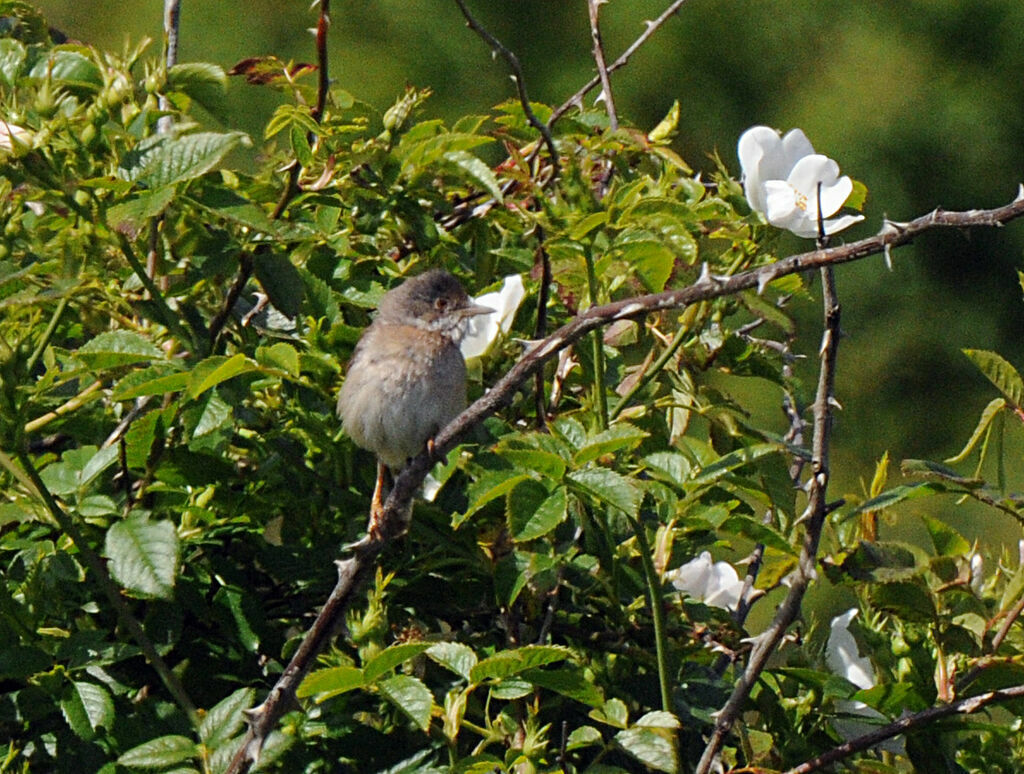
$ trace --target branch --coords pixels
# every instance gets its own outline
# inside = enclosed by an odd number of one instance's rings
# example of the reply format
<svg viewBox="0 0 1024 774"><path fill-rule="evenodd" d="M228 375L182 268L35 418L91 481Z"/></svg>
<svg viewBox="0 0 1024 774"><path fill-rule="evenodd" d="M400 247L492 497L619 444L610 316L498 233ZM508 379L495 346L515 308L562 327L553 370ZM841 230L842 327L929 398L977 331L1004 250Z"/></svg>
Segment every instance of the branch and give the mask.
<svg viewBox="0 0 1024 774"><path fill-rule="evenodd" d="M807 522L799 563L787 595L768 628L757 637L744 670L725 705L717 716L715 726L696 770L696 774L708 774L716 761L725 738L742 711L751 691L789 627L800 613L803 596L815 574L816 560L821 533L828 511L826 494L829 478L829 457L834 399L835 370L840 334L840 308L837 300L832 265L823 265L820 270L823 291L824 327L820 356L819 382L813 407L814 431L812 450L810 490L804 516Z"/></svg>
<svg viewBox="0 0 1024 774"><path fill-rule="evenodd" d="M591 331L621 319L630 319L756 288L763 288L772 280L798 272L855 261L907 243L922 232L941 227L997 226L1024 215L1024 196L1002 208L961 212L935 212L905 224L888 224L879 235L844 246L798 254L772 264L729 277L716 277L705 272L696 283L686 288L632 298L589 308L532 348L486 394L471 405L436 436L429 449L413 458L398 476L383 507L378 538L367 536L353 546L353 557L339 563L339 581L288 666L263 703L249 712L250 728L226 774L244 773L257 758L266 738L282 714L295 703L295 690L341 619L361 581L386 542L404 530L404 516L415 493L435 460L453 449L460 437L512 400L517 390L553 356Z"/></svg>
<svg viewBox="0 0 1024 774"><path fill-rule="evenodd" d="M319 124L323 118L329 90L327 36L330 25L329 11L330 7L330 0L320 0L320 11L316 32L316 45L318 60L318 90L316 106L311 110L311 117ZM253 256L245 252L240 258L239 271L227 294L220 310L211 322L209 335L210 349L215 349L220 335L237 301L251 277L254 266ZM271 220L278 220L290 202L299 191L298 181L301 169L298 161L294 160L290 166L286 182L275 208L269 216ZM315 137L313 132L308 132L307 137L312 146Z"/></svg>
<svg viewBox="0 0 1024 774"><path fill-rule="evenodd" d="M627 64L631 56L672 16L677 13L686 0L674 0L666 10L653 21L647 21L645 30L607 69L607 73L611 73ZM547 122L548 129L572 107L582 105L583 97L602 81L599 75L594 77L554 111Z"/></svg>
<svg viewBox="0 0 1024 774"><path fill-rule="evenodd" d="M988 692L976 696L937 706L906 716L866 734L848 741L825 753L789 770L786 774L809 774L858 752L871 748L890 738L897 736L950 716L971 714L988 706L1024 697L1024 684L1012 687Z"/></svg>
<svg viewBox="0 0 1024 774"><path fill-rule="evenodd" d="M532 108L526 89L524 76L518 57L477 21L465 4L464 0L455 0L469 27L491 47L492 51L503 56L513 73L512 78L516 85L519 100L529 123L540 133L549 152L554 172L553 177L557 177L560 171L559 155L550 130L551 121L546 124L538 119Z"/></svg>
<svg viewBox="0 0 1024 774"><path fill-rule="evenodd" d="M165 60L165 66L168 71L177 64L178 54L178 43L180 24L180 10L181 0L164 0L164 10ZM173 119L171 115L162 115L157 121L157 131L161 134L168 134L173 128ZM158 101L160 111L170 111L172 106L170 102L165 95L161 94Z"/></svg>
<svg viewBox="0 0 1024 774"><path fill-rule="evenodd" d="M618 127L618 122L608 70L606 66L602 40L599 25L600 5L608 0L588 0L588 7L593 48L593 55L598 72L598 77L601 84L606 109L609 119L609 127L614 132Z"/></svg>

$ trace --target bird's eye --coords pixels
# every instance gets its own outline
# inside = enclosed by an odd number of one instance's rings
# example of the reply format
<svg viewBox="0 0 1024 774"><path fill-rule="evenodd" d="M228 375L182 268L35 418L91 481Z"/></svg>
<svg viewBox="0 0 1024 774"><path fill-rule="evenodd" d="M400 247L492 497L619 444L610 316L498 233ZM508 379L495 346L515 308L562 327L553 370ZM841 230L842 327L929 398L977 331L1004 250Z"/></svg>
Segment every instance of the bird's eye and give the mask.
<svg viewBox="0 0 1024 774"><path fill-rule="evenodd" d="M444 311L448 306L448 299L442 297L435 300L435 305L436 309L440 311Z"/></svg>

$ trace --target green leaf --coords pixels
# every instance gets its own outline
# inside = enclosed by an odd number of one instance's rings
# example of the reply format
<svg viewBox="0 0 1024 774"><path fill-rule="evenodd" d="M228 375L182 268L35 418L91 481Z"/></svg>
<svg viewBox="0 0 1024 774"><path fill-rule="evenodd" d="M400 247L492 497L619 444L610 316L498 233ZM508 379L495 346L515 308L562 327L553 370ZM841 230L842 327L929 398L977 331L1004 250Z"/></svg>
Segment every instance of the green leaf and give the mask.
<svg viewBox="0 0 1024 774"><path fill-rule="evenodd" d="M956 455L943 461L949 463L955 463L964 461L985 434L994 418L1008 405L1006 399L1001 397L992 399L983 411L971 436L961 451Z"/></svg>
<svg viewBox="0 0 1024 774"><path fill-rule="evenodd" d="M669 111L666 115L652 131L648 133L648 140L652 143L667 143L676 135L680 114L680 107L678 99L674 101Z"/></svg>
<svg viewBox="0 0 1024 774"><path fill-rule="evenodd" d="M103 78L99 68L92 60L77 51L66 48L56 48L36 61L29 74L32 79L49 80L55 83L94 92L103 88Z"/></svg>
<svg viewBox="0 0 1024 774"><path fill-rule="evenodd" d="M318 703L332 697L355 689L362 688L365 684L362 671L356 667L347 665L321 669L313 672L305 677L295 693L300 698L306 698L316 695Z"/></svg>
<svg viewBox="0 0 1024 774"><path fill-rule="evenodd" d="M971 549L971 544L957 531L941 520L925 516L923 517L925 525L929 533L938 556L947 556L958 557L967 556Z"/></svg>
<svg viewBox="0 0 1024 774"><path fill-rule="evenodd" d="M526 670L520 675L523 679L538 687L548 689L593 707L602 707L605 700L602 690L594 683L593 675L578 667L563 667L554 669L532 669Z"/></svg>
<svg viewBox="0 0 1024 774"><path fill-rule="evenodd" d="M103 332L78 349L75 355L91 369L108 369L140 362L165 359L163 353L152 343L140 334L127 330Z"/></svg>
<svg viewBox="0 0 1024 774"><path fill-rule="evenodd" d="M550 494L547 488L538 482L527 479L514 488L507 496L506 509L508 524L513 540L517 542L525 542L543 536L559 525L567 517L567 495L564 487L558 487Z"/></svg>
<svg viewBox="0 0 1024 774"><path fill-rule="evenodd" d="M585 445L576 452L573 458L576 465L581 468L587 463L607 454L624 450L632 450L642 442L644 438L648 437L648 433L628 423L621 422L612 426L589 439Z"/></svg>
<svg viewBox="0 0 1024 774"><path fill-rule="evenodd" d="M375 681L380 677L406 661L428 650L431 646L430 642L413 642L395 644L385 649L369 660L363 667L364 683L369 684Z"/></svg>
<svg viewBox="0 0 1024 774"><path fill-rule="evenodd" d="M781 533L773 527L747 515L734 513L719 525L719 530L724 533L741 535L751 540L771 547L787 555L796 555L795 549Z"/></svg>
<svg viewBox="0 0 1024 774"><path fill-rule="evenodd" d="M300 375L300 364L299 353L293 345L281 342L268 347L264 346L257 347L255 354L256 361L262 365L279 369L296 378Z"/></svg>
<svg viewBox="0 0 1024 774"><path fill-rule="evenodd" d="M217 167L229 152L239 146L252 144L247 135L241 132L218 133L210 132L200 132L176 137L159 137L156 141L144 145L140 142L140 148L125 155L123 171L127 179L141 182L151 189L161 188L197 178Z"/></svg>
<svg viewBox="0 0 1024 774"><path fill-rule="evenodd" d="M477 684L490 679L499 679L520 674L525 671L551 663L564 660L572 657L572 650L562 646L538 645L529 645L520 648L502 651L481 661L471 670L470 677L472 683Z"/></svg>
<svg viewBox="0 0 1024 774"><path fill-rule="evenodd" d="M892 613L904 620L925 623L934 622L936 615L935 605L928 591L921 583L914 581L903 581L899 582L874 584L868 588L872 605L882 611Z"/></svg>
<svg viewBox="0 0 1024 774"><path fill-rule="evenodd" d="M169 371L167 367L155 366L130 373L119 381L111 393L111 399L116 401L131 400L139 397L179 392L187 386L190 376L188 372L173 370Z"/></svg>
<svg viewBox="0 0 1024 774"><path fill-rule="evenodd" d="M422 731L427 732L429 728L433 701L432 693L419 679L406 675L397 675L376 684L378 691L416 724Z"/></svg>
<svg viewBox="0 0 1024 774"><path fill-rule="evenodd" d="M652 240L630 241L621 246L621 257L623 261L634 269L648 291L654 293L658 293L663 291L674 267L676 257L672 250L666 245L660 242Z"/></svg>
<svg viewBox="0 0 1024 774"><path fill-rule="evenodd" d="M714 462L703 467L700 471L691 481L696 484L705 485L714 482L731 472L761 458L780 451L778 444L765 443L763 444L756 444L733 451L721 457Z"/></svg>
<svg viewBox="0 0 1024 774"><path fill-rule="evenodd" d="M928 482L924 482L916 484L896 486L865 502L851 512L851 517L866 512L879 511L891 507L904 501L943 492L944 488L939 485Z"/></svg>
<svg viewBox="0 0 1024 774"><path fill-rule="evenodd" d="M179 564L179 539L173 523L169 521L153 521L141 516L132 516L115 523L106 533L105 554L110 560L111 573L126 590L140 597L171 598Z"/></svg>
<svg viewBox="0 0 1024 774"><path fill-rule="evenodd" d="M193 399L221 383L241 374L257 370L255 365L244 356L241 352L231 357L221 356L213 356L198 363L189 376L188 385L188 395Z"/></svg>
<svg viewBox="0 0 1024 774"><path fill-rule="evenodd" d="M0 82L10 87L14 87L19 76L26 58L27 51L24 45L17 40L4 36L0 41Z"/></svg>
<svg viewBox="0 0 1024 774"><path fill-rule="evenodd" d="M998 354L990 351L970 349L963 349L964 353L975 365L999 390L1015 409L1024 406L1024 380L1019 373L1011 364Z"/></svg>
<svg viewBox="0 0 1024 774"><path fill-rule="evenodd" d="M459 171L470 181L485 189L491 197L500 202L504 200L499 183L496 176L489 166L480 159L464 150L453 150L444 154L444 162Z"/></svg>
<svg viewBox="0 0 1024 774"><path fill-rule="evenodd" d="M472 483L467 490L468 506L464 514L455 514L452 519L453 528L460 526L466 519L485 505L495 499L505 495L521 482L529 479L527 474L504 470L489 471Z"/></svg>
<svg viewBox="0 0 1024 774"><path fill-rule="evenodd" d="M530 579L544 572L552 569L556 563L554 559L546 554L532 553L517 550L506 555L497 562L494 572L494 589L496 601L504 605L512 605L520 593Z"/></svg>
<svg viewBox="0 0 1024 774"><path fill-rule="evenodd" d="M148 224L149 220L161 214L175 197L176 191L171 185L151 190L141 190L132 198L121 201L108 209L106 215L106 221L111 228L127 234L134 235Z"/></svg>
<svg viewBox="0 0 1024 774"><path fill-rule="evenodd" d="M249 708L252 704L255 692L252 688L243 688L235 691L206 712L202 717L198 731L201 739L208 748L215 750L234 737L243 727L245 723L245 717L243 711Z"/></svg>
<svg viewBox="0 0 1024 774"><path fill-rule="evenodd" d="M199 746L186 737L178 735L168 735L151 740L127 751L117 758L117 763L122 766L149 769L156 769L184 762L197 757L199 753Z"/></svg>
<svg viewBox="0 0 1024 774"><path fill-rule="evenodd" d="M429 657L442 666L469 681L472 668L478 663L477 656L471 648L461 643L453 642L441 642L433 645L425 652Z"/></svg>
<svg viewBox="0 0 1024 774"><path fill-rule="evenodd" d="M299 271L292 263L288 255L262 250L256 253L253 263L255 276L274 307L287 317L293 318L298 315L305 292L305 285Z"/></svg>
<svg viewBox="0 0 1024 774"><path fill-rule="evenodd" d="M112 729L115 715L113 701L107 690L101 686L87 682L74 682L64 690L60 703L62 713L75 734L87 742L95 737L97 729L101 727Z"/></svg>
<svg viewBox="0 0 1024 774"><path fill-rule="evenodd" d="M678 755L670 735L650 728L640 727L633 727L619 732L614 738L615 743L628 754L648 767L667 774L676 774L679 769Z"/></svg>
<svg viewBox="0 0 1024 774"><path fill-rule="evenodd" d="M223 69L216 64L201 62L189 62L173 65L167 72L167 90L183 93L200 105L211 114L219 118L225 116L224 101L227 85L227 77Z"/></svg>
<svg viewBox="0 0 1024 774"><path fill-rule="evenodd" d="M574 471L568 474L568 479L585 493L602 502L617 508L630 516L637 516L642 499L642 492L636 482L614 471L603 468L589 468L584 470Z"/></svg>
<svg viewBox="0 0 1024 774"><path fill-rule="evenodd" d="M568 238L573 241L580 241L596 228L605 225L608 221L608 211L598 211L585 216L573 226L571 228L568 234Z"/></svg>
<svg viewBox="0 0 1024 774"><path fill-rule="evenodd" d="M627 728L628 720L628 709L623 701L617 698L613 698L606 701L603 706L590 711L589 717L612 726L623 729Z"/></svg>

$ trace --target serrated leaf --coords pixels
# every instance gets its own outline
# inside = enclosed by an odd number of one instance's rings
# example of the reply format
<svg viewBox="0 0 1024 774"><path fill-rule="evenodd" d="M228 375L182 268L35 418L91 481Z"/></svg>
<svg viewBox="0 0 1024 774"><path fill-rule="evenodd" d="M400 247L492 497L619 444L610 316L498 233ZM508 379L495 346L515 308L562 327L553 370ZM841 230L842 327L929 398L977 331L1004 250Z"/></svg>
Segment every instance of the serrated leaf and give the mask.
<svg viewBox="0 0 1024 774"><path fill-rule="evenodd" d="M470 647L461 643L453 642L441 642L433 645L425 652L429 657L442 666L469 681L472 668L479 662L475 653Z"/></svg>
<svg viewBox="0 0 1024 774"><path fill-rule="evenodd" d="M786 539L784 535L770 525L746 515L734 513L719 525L719 530L724 533L741 535L753 541L772 547L784 554L795 555L796 550Z"/></svg>
<svg viewBox="0 0 1024 774"><path fill-rule="evenodd" d="M912 459L903 459L901 463L901 472L905 475L915 475L942 482L948 482L969 489L977 489L985 486L985 482L982 478L964 476L952 468L930 460Z"/></svg>
<svg viewBox="0 0 1024 774"><path fill-rule="evenodd" d="M206 712L202 717L198 730L200 737L209 749L215 750L235 736L243 727L245 723L244 711L252 705L255 691L251 688L244 688L235 691Z"/></svg>
<svg viewBox="0 0 1024 774"><path fill-rule="evenodd" d="M677 752L673 743L666 733L643 727L635 727L618 732L614 738L615 743L625 752L648 767L667 774L676 774L679 765Z"/></svg>
<svg viewBox="0 0 1024 774"><path fill-rule="evenodd" d="M916 484L896 486L865 502L851 512L851 516L858 515L865 512L879 511L891 507L904 501L943 492L944 488L936 484L928 482L924 482Z"/></svg>
<svg viewBox="0 0 1024 774"><path fill-rule="evenodd" d="M635 726L654 728L679 729L681 725L677 717L670 712L658 710L648 712L636 720Z"/></svg>
<svg viewBox="0 0 1024 774"><path fill-rule="evenodd" d="M464 514L453 514L452 523L453 528L457 528L470 516L491 501L505 495L521 482L529 478L526 474L509 471L489 471L468 486L467 490L468 506Z"/></svg>
<svg viewBox="0 0 1024 774"><path fill-rule="evenodd" d="M512 605L520 593L530 579L544 572L552 569L556 563L554 559L546 554L524 552L516 550L503 557L497 562L494 572L494 590L496 601L504 605Z"/></svg>
<svg viewBox="0 0 1024 774"><path fill-rule="evenodd" d="M299 354L295 347L285 342L280 342L269 347L263 346L256 348L255 359L260 364L282 370L294 377L298 377L300 373L300 363Z"/></svg>
<svg viewBox="0 0 1024 774"><path fill-rule="evenodd" d="M567 495L564 487L557 487L551 494L541 483L527 479L514 488L507 496L506 511L509 529L515 542L524 542L541 537L557 527L567 517Z"/></svg>
<svg viewBox="0 0 1024 774"><path fill-rule="evenodd" d="M573 241L579 241L585 237L592 231L597 228L604 225L608 222L608 211L599 211L587 215L570 228L568 238Z"/></svg>
<svg viewBox="0 0 1024 774"><path fill-rule="evenodd" d="M198 745L186 737L178 735L168 735L151 740L129 750L118 757L117 763L123 766L150 769L155 769L181 763L197 757L199 753Z"/></svg>
<svg viewBox="0 0 1024 774"><path fill-rule="evenodd" d="M62 713L75 734L85 741L89 741L95 737L96 730L101 727L112 729L115 715L113 701L107 690L101 686L88 682L74 682L64 690L61 700Z"/></svg>
<svg viewBox="0 0 1024 774"><path fill-rule="evenodd" d="M503 201L502 191L496 176L490 167L479 158L463 150L453 150L444 154L444 162L460 171L462 175L486 190L490 196L499 202Z"/></svg>
<svg viewBox="0 0 1024 774"><path fill-rule="evenodd" d="M902 581L898 582L873 584L868 588L872 606L882 611L892 613L904 620L931 624L935 619L936 613L935 605L928 591L920 583L913 581Z"/></svg>
<svg viewBox="0 0 1024 774"><path fill-rule="evenodd" d="M186 386L189 380L189 373L185 371L173 371L169 373L166 368L153 367L133 372L119 381L112 391L111 399L116 401L129 400L144 396L161 395L182 391Z"/></svg>
<svg viewBox="0 0 1024 774"><path fill-rule="evenodd" d="M257 367L247 359L244 354L239 353L231 357L221 356L214 356L206 359L197 364L190 374L188 382L188 395L193 399L221 383L244 373L255 371Z"/></svg>
<svg viewBox="0 0 1024 774"><path fill-rule="evenodd" d="M288 318L293 318L298 315L305 292L305 287L301 275L287 255L268 251L257 251L253 262L254 274L274 307Z"/></svg>
<svg viewBox="0 0 1024 774"><path fill-rule="evenodd" d="M433 699L431 692L419 679L406 675L397 675L376 684L378 691L416 724L424 733L429 730Z"/></svg>
<svg viewBox="0 0 1024 774"><path fill-rule="evenodd" d="M580 467L604 455L619 451L634 449L650 434L630 424L619 422L589 439L585 445L576 452L573 458L576 465Z"/></svg>
<svg viewBox="0 0 1024 774"><path fill-rule="evenodd" d="M227 85L227 77L223 69L219 65L203 62L188 62L173 65L167 72L167 90L183 93L200 105L211 114L220 118L225 114L224 101Z"/></svg>
<svg viewBox="0 0 1024 774"><path fill-rule="evenodd" d="M642 499L642 492L636 482L614 471L603 468L589 468L584 470L574 471L568 474L568 479L584 492L602 502L617 508L632 517L638 513Z"/></svg>
<svg viewBox="0 0 1024 774"><path fill-rule="evenodd" d="M657 478L668 483L680 486L691 477L692 463L688 457L678 452L663 451L650 454L643 458L646 468Z"/></svg>
<svg viewBox="0 0 1024 774"><path fill-rule="evenodd" d="M666 115L652 131L648 133L648 140L653 144L669 142L676 135L680 114L680 106L678 100L674 100L673 104Z"/></svg>
<svg viewBox="0 0 1024 774"><path fill-rule="evenodd" d="M401 643L393 645L380 652L366 663L363 668L363 676L366 684L372 683L380 677L406 661L428 650L432 644L428 642L415 642L411 643Z"/></svg>
<svg viewBox="0 0 1024 774"><path fill-rule="evenodd" d="M623 729L627 728L628 720L628 709L623 701L617 698L613 698L606 701L602 707L590 711L589 717L612 726Z"/></svg>
<svg viewBox="0 0 1024 774"><path fill-rule="evenodd" d="M673 269L676 257L673 251L666 245L660 242L652 240L645 241L631 241L621 246L621 257L624 262L635 269L636 273L648 291L652 293L658 293L663 291Z"/></svg>
<svg viewBox="0 0 1024 774"><path fill-rule="evenodd" d="M176 192L173 187L163 187L152 190L139 191L133 198L121 201L108 209L106 215L107 224L112 228L124 233L133 235L145 227L150 219L162 213L175 197Z"/></svg>
<svg viewBox="0 0 1024 774"><path fill-rule="evenodd" d="M996 387L1010 403L1015 408L1021 407L1024 402L1024 380L1016 369L1000 355L990 351L970 349L963 349L964 353L975 365Z"/></svg>
<svg viewBox="0 0 1024 774"><path fill-rule="evenodd" d="M125 155L122 170L127 179L141 182L151 189L155 189L194 179L216 168L230 151L241 145L252 144L247 135L241 132L216 133L212 132L199 132L175 137L161 137Z"/></svg>
<svg viewBox="0 0 1024 774"><path fill-rule="evenodd" d="M2 37L0 41L0 82L10 87L14 87L19 76L26 58L27 51L24 45L19 41L9 37Z"/></svg>
<svg viewBox="0 0 1024 774"><path fill-rule="evenodd" d="M936 551L939 556L949 556L956 557L967 556L971 549L971 544L957 531L941 520L925 516L923 519Z"/></svg>
<svg viewBox="0 0 1024 774"><path fill-rule="evenodd" d="M118 450L117 445L112 445L99 449L89 460L82 469L79 476L78 487L84 487L98 475L112 465L118 459Z"/></svg>
<svg viewBox="0 0 1024 774"><path fill-rule="evenodd" d="M988 429L995 417L1008 405L1005 398L1000 397L990 401L981 414L977 425L964 447L958 454L945 460L948 463L955 463L963 461L973 450Z"/></svg>
<svg viewBox="0 0 1024 774"><path fill-rule="evenodd" d="M703 485L716 481L731 472L763 457L780 452L780 448L777 444L763 443L741 448L722 456L717 460L703 467L696 476L692 479L692 483Z"/></svg>
<svg viewBox="0 0 1024 774"><path fill-rule="evenodd" d="M566 460L556 453L535 449L511 448L499 448L493 450L498 454L518 468L532 471L552 480L560 480L564 474L567 466Z"/></svg>
<svg viewBox="0 0 1024 774"><path fill-rule="evenodd" d="M140 597L171 598L178 568L180 547L177 533L171 521L154 521L138 516L132 516L114 524L107 532L105 544L105 554L110 560L111 573L126 590Z"/></svg>
<svg viewBox="0 0 1024 774"><path fill-rule="evenodd" d="M305 677L295 693L300 698L307 698L315 695L319 703L329 698L355 689L362 688L365 684L362 671L356 667L346 665L316 670Z"/></svg>
<svg viewBox="0 0 1024 774"><path fill-rule="evenodd" d="M60 48L56 48L37 60L28 75L32 78L50 81L57 84L97 91L103 87L103 78L99 68L92 60L77 51Z"/></svg>
<svg viewBox="0 0 1024 774"><path fill-rule="evenodd" d="M163 353L145 337L133 331L120 330L101 333L78 349L75 354L91 369L107 369L136 363L163 359Z"/></svg>
<svg viewBox="0 0 1024 774"><path fill-rule="evenodd" d="M470 677L472 683L477 684L490 679L499 679L519 674L527 670L570 658L572 654L571 649L561 646L539 645L529 645L520 648L502 651L481 661L471 670Z"/></svg>
<svg viewBox="0 0 1024 774"><path fill-rule="evenodd" d="M535 686L553 691L593 707L599 707L603 705L605 700L603 693L583 669L576 667L565 667L554 669L532 669L526 670L521 674L522 678Z"/></svg>

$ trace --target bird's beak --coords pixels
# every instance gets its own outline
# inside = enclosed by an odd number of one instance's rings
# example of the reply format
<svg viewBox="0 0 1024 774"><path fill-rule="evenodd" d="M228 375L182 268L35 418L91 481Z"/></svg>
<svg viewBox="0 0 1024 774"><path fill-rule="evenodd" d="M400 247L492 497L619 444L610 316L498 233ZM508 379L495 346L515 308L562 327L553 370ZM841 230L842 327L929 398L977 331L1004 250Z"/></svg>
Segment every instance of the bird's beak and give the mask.
<svg viewBox="0 0 1024 774"><path fill-rule="evenodd" d="M479 315L492 314L496 312L496 310L486 306L478 304L472 304L459 310L460 316L464 318L467 318Z"/></svg>

